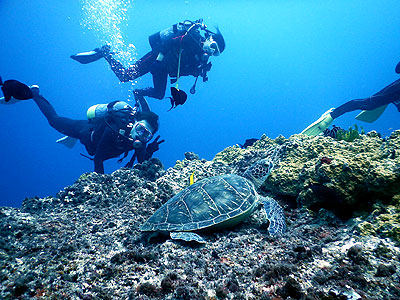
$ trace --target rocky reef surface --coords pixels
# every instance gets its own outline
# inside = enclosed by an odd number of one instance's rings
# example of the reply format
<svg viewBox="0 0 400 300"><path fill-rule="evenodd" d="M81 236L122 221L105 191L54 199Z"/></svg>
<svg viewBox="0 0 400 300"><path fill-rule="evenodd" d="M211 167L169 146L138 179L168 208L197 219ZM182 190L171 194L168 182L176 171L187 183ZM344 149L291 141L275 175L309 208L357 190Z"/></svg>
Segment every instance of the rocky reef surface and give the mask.
<svg viewBox="0 0 400 300"><path fill-rule="evenodd" d="M205 160L192 153L185 153L185 158L167 171L157 159L136 165L134 169L120 169L109 175L90 173L83 174L76 182L53 197L25 199L21 208L0 207L0 299L7 299L291 299L324 300L361 299L400 299L400 131L394 131L391 136L383 139L375 132L371 132L351 142L338 141L330 137L311 138L300 135L270 139L264 136L252 146L242 149L237 146L229 147L217 154L212 161ZM208 243L203 245L173 241L163 236L148 241L139 230L140 225L171 197L189 185L189 176L194 173L195 181L212 176L230 173L242 174L254 162L266 156L274 161L274 168L260 189L260 194L273 197L284 206L288 229L281 237L270 237L262 210L257 211L240 225L225 230L203 234Z"/></svg>

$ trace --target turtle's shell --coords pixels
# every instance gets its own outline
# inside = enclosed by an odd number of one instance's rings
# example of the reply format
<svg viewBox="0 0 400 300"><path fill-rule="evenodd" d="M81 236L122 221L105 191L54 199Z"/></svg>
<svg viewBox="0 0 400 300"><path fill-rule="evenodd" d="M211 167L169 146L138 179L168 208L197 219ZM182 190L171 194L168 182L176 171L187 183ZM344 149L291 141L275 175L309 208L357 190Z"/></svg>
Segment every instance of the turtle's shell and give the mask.
<svg viewBox="0 0 400 300"><path fill-rule="evenodd" d="M250 215L258 205L258 196L254 186L248 179L234 174L229 174L204 179L188 187L174 196L161 207L141 226L140 230L145 231L194 231L204 229L208 229L225 228L236 224L242 221Z"/></svg>

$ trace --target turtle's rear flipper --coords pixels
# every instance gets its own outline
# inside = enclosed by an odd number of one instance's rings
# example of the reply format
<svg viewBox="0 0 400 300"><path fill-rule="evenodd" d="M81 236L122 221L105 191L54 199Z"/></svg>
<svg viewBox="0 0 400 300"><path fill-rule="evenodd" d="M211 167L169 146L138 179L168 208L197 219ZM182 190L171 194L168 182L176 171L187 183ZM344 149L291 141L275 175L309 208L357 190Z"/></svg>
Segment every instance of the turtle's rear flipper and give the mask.
<svg viewBox="0 0 400 300"><path fill-rule="evenodd" d="M191 232L170 232L170 235L171 239L176 240L182 240L187 242L191 242L193 241L199 243L206 243L206 241L199 235L195 233Z"/></svg>
<svg viewBox="0 0 400 300"><path fill-rule="evenodd" d="M275 236L283 234L286 230L286 226L284 213L282 208L273 198L267 197L263 197L262 200L267 216L268 219L270 223L268 230L271 236Z"/></svg>

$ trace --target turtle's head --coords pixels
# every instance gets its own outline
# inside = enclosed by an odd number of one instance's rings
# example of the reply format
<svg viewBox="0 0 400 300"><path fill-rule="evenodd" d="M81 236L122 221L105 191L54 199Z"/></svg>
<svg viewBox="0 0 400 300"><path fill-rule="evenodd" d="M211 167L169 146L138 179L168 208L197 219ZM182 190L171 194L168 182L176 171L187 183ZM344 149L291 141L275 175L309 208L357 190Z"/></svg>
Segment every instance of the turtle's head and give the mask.
<svg viewBox="0 0 400 300"><path fill-rule="evenodd" d="M273 167L273 162L269 159L261 159L252 165L245 171L244 176L252 181L256 187L257 188L259 188L267 178L269 175Z"/></svg>

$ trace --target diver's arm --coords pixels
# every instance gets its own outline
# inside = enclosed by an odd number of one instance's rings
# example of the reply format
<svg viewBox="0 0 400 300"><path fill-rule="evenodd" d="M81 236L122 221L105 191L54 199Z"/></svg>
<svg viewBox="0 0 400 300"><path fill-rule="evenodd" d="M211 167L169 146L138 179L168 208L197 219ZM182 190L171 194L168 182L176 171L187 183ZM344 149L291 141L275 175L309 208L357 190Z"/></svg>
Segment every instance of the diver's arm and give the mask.
<svg viewBox="0 0 400 300"><path fill-rule="evenodd" d="M104 133L96 148L96 150L95 154L93 158L94 166L94 172L101 174L104 174L104 163L103 163L105 159L104 154L104 147L103 149L104 141Z"/></svg>
<svg viewBox="0 0 400 300"><path fill-rule="evenodd" d="M144 146L140 148L135 150L135 153L138 163L142 163L146 160L148 159L146 153L146 145L144 145Z"/></svg>
<svg viewBox="0 0 400 300"><path fill-rule="evenodd" d="M160 141L159 142L160 135L158 135L154 140L151 144L150 142L147 146L144 146L144 149L142 153L140 159L138 154L138 162L140 163L151 158L155 152L159 150L159 145L165 141L164 139Z"/></svg>
<svg viewBox="0 0 400 300"><path fill-rule="evenodd" d="M136 152L134 152L130 160L125 166L125 168L132 168L135 160L136 158Z"/></svg>
<svg viewBox="0 0 400 300"><path fill-rule="evenodd" d="M103 160L98 159L97 160L95 156L94 161L94 172L95 172L99 174L104 174L104 167Z"/></svg>
<svg viewBox="0 0 400 300"><path fill-rule="evenodd" d="M104 174L104 167L103 163L104 161L113 157L117 157L119 155L115 150L113 142L114 140L113 132L108 128L106 127L97 145L93 159L94 163L94 172L102 174Z"/></svg>

